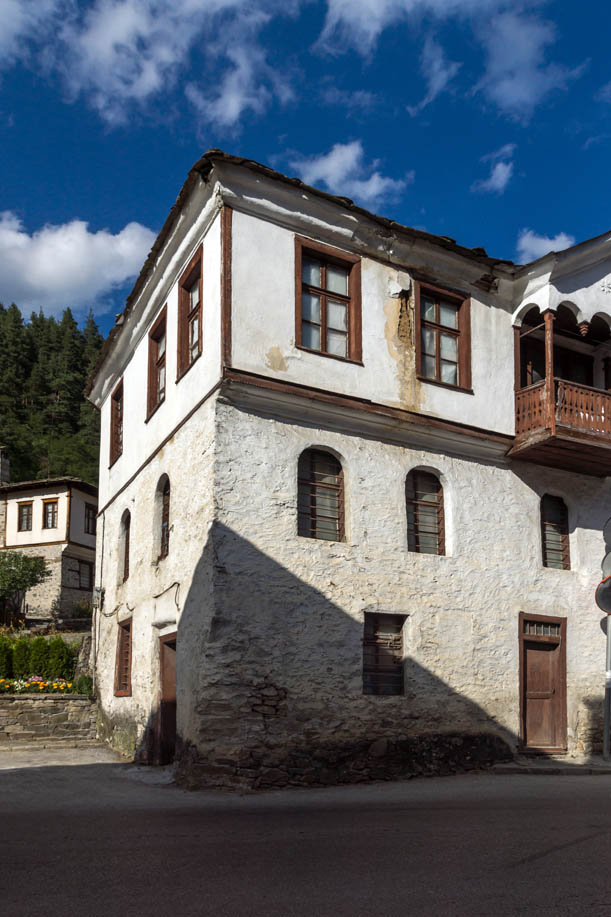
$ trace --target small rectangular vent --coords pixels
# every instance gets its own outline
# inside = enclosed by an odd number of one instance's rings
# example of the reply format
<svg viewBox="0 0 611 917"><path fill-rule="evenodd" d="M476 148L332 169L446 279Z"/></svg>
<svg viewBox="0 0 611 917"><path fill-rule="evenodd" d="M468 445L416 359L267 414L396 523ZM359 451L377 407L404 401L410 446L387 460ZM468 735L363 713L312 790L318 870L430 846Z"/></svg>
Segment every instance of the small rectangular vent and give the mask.
<svg viewBox="0 0 611 917"><path fill-rule="evenodd" d="M556 623L547 623L540 621L534 621L524 620L523 625L525 635L534 636L545 636L560 637L560 624Z"/></svg>

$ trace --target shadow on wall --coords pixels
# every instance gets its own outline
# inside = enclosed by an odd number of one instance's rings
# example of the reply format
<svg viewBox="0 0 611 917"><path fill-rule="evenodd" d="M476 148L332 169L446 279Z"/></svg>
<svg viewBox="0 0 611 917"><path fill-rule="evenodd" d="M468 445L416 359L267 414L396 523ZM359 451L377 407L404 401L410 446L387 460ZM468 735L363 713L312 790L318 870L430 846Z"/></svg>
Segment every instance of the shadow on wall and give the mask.
<svg viewBox="0 0 611 917"><path fill-rule="evenodd" d="M351 783L428 774L445 774L482 767L513 758L519 738L473 701L409 657L409 619L404 626L404 694L395 697L363 694L363 623L223 524L213 524L183 608L177 635L177 730L176 763L178 780L188 786L232 786L257 787ZM346 604L362 608L361 596L346 588L345 556L334 553L329 543L311 542L294 565L310 571L320 557L329 571L329 592L342 592ZM160 764L161 718L158 706L151 716L136 758ZM598 708L592 701L592 738L599 734ZM377 607L374 595L369 610L393 612L397 609ZM502 710L502 697L490 702Z"/></svg>

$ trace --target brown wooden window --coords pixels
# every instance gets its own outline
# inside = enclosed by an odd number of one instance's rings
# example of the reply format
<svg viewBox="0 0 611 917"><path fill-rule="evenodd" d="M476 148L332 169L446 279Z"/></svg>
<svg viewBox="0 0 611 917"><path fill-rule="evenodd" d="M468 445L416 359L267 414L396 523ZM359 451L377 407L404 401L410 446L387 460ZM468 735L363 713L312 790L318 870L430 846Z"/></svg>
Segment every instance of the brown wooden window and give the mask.
<svg viewBox="0 0 611 917"><path fill-rule="evenodd" d="M404 684L403 627L406 616L369 613L365 613L363 648L363 693L379 695L400 695L404 693Z"/></svg>
<svg viewBox="0 0 611 917"><path fill-rule="evenodd" d="M471 391L470 326L470 300L435 287L416 283L416 349L417 373L422 379L455 388Z"/></svg>
<svg viewBox="0 0 611 917"><path fill-rule="evenodd" d="M93 563L80 560L78 561L79 581L79 589L91 591L93 589L94 581L94 568Z"/></svg>
<svg viewBox="0 0 611 917"><path fill-rule="evenodd" d="M202 332L201 327L202 305L202 246L198 250L183 273L179 282L178 311L178 358L177 362L179 378L187 371L201 353L202 347Z"/></svg>
<svg viewBox="0 0 611 917"><path fill-rule="evenodd" d="M340 461L329 453L309 448L301 454L298 464L298 532L299 536L335 541L344 541L344 514L343 471Z"/></svg>
<svg viewBox="0 0 611 917"><path fill-rule="evenodd" d="M115 687L114 692L115 696L131 696L131 668L132 646L132 620L130 619L123 622L119 623L118 628L115 670Z"/></svg>
<svg viewBox="0 0 611 917"><path fill-rule="evenodd" d="M149 417L165 399L166 387L166 323L167 309L164 307L149 334L149 358L148 381L148 413Z"/></svg>
<svg viewBox="0 0 611 917"><path fill-rule="evenodd" d="M443 488L438 478L433 474L422 471L414 470L409 472L406 481L406 494L408 549L413 552L440 555L445 555L444 511L443 504Z"/></svg>
<svg viewBox="0 0 611 917"><path fill-rule="evenodd" d="M33 505L32 502L24 502L18 504L18 531L32 531L32 509Z"/></svg>
<svg viewBox="0 0 611 917"><path fill-rule="evenodd" d="M124 582L129 578L130 562L130 539L131 515L127 509L122 517L123 553L122 583Z"/></svg>
<svg viewBox="0 0 611 917"><path fill-rule="evenodd" d="M159 558L165 557L169 554L170 520L170 480L166 478L161 494L161 519L160 542L160 549Z"/></svg>
<svg viewBox="0 0 611 917"><path fill-rule="evenodd" d="M85 519L84 530L86 534L95 535L96 533L97 512L97 508L94 504L85 503Z"/></svg>
<svg viewBox="0 0 611 917"><path fill-rule="evenodd" d="M568 513L566 505L561 498L549 495L544 495L541 500L541 519L542 557L544 566L559 569L570 569L570 559Z"/></svg>
<svg viewBox="0 0 611 917"><path fill-rule="evenodd" d="M123 388L122 380L117 386L114 391L111 398L111 415L110 438L110 464L112 465L119 457L122 453L123 449L123 417L124 411Z"/></svg>
<svg viewBox="0 0 611 917"><path fill-rule="evenodd" d="M58 527L58 500L47 500L43 502L43 529L53 529Z"/></svg>
<svg viewBox="0 0 611 917"><path fill-rule="evenodd" d="M359 258L336 249L298 237L296 241L296 343L298 347L331 357L360 362L362 358L361 329L361 279Z"/></svg>

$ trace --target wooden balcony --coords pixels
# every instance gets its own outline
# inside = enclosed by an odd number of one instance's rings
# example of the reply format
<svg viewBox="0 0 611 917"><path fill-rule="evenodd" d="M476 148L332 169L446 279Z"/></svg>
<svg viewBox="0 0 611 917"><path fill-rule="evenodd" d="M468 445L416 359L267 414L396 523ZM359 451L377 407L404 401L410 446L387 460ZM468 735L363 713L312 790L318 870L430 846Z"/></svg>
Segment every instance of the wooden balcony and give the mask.
<svg viewBox="0 0 611 917"><path fill-rule="evenodd" d="M541 381L515 392L516 439L508 454L513 458L596 476L611 476L611 393L557 378Z"/></svg>

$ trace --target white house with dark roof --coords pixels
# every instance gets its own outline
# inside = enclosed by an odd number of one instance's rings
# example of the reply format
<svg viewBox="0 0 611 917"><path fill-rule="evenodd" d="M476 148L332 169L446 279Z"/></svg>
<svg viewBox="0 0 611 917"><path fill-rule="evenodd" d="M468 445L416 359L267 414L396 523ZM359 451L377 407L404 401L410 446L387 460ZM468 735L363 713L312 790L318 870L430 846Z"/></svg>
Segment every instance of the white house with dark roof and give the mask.
<svg viewBox="0 0 611 917"><path fill-rule="evenodd" d="M25 597L27 619L49 619L72 616L74 610L92 602L94 581L97 514L97 488L76 478L64 477L51 479L13 483L3 482L0 486L0 550L15 550L27 555L44 556L52 574L40 585L29 591Z"/></svg>
<svg viewBox="0 0 611 917"><path fill-rule="evenodd" d="M95 623L96 673L103 732L115 744L156 762L175 759L182 779L193 784L257 786L347 781L478 764L523 749L533 754L587 754L600 742L605 645L593 597L605 548L601 530L611 511L611 232L523 267L385 219L249 160L211 150L192 169L98 361L88 396L101 409L100 511L96 583L104 598Z"/></svg>

